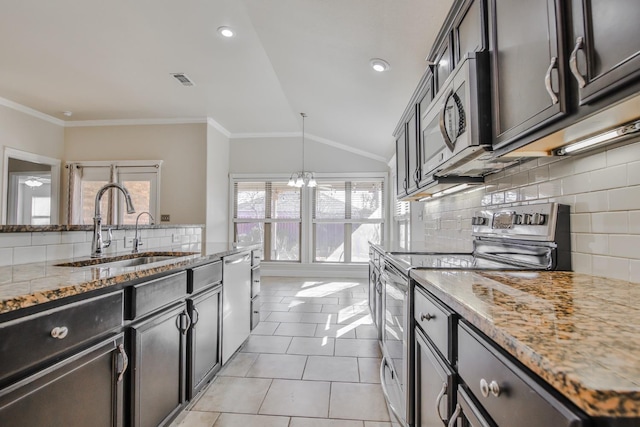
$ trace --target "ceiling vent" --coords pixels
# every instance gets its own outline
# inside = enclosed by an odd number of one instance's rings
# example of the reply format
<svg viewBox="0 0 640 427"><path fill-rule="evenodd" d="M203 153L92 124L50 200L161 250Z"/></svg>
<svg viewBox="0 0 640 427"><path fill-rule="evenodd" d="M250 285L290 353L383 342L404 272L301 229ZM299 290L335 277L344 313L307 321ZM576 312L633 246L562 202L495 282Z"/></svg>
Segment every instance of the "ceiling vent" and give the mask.
<svg viewBox="0 0 640 427"><path fill-rule="evenodd" d="M178 80L182 85L187 86L194 86L194 84L185 74L181 73L173 73L172 76Z"/></svg>

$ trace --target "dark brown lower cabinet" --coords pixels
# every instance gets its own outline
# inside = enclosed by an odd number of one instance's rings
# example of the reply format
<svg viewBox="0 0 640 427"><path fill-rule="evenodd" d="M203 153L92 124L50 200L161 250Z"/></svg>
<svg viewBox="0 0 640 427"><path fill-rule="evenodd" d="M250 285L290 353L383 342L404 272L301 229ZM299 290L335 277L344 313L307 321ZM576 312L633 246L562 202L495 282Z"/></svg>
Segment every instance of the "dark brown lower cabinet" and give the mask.
<svg viewBox="0 0 640 427"><path fill-rule="evenodd" d="M212 379L221 366L220 328L221 298L222 285L218 284L210 289L196 295L187 300L190 315L193 320L188 336L189 359L188 370L187 392L189 401Z"/></svg>
<svg viewBox="0 0 640 427"><path fill-rule="evenodd" d="M137 427L154 427L166 425L182 410L185 403L186 345L186 334L190 325L190 319L186 311L186 304L182 301L168 307L162 311L136 323L131 328L131 362L132 366L131 381L131 425Z"/></svg>
<svg viewBox="0 0 640 427"><path fill-rule="evenodd" d="M476 407L472 400L462 388L458 389L457 403L456 408L451 420L448 424L448 427L495 427L482 413L481 410Z"/></svg>
<svg viewBox="0 0 640 427"><path fill-rule="evenodd" d="M22 426L37 427L87 427L118 427L123 425L123 392L124 372L127 368L127 359L123 344L123 335L121 334L86 349L11 386L4 388L0 393L0 424L4 427Z"/></svg>
<svg viewBox="0 0 640 427"><path fill-rule="evenodd" d="M419 328L415 327L415 376L416 380L415 389L415 427L440 427L447 423L455 405L455 376L452 370L440 357Z"/></svg>

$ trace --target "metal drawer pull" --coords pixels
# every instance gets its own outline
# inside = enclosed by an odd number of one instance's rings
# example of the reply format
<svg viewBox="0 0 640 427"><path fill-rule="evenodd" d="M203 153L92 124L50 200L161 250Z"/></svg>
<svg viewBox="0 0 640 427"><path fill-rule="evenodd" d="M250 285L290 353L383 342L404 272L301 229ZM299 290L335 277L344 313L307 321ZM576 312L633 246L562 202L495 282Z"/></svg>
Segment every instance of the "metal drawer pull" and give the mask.
<svg viewBox="0 0 640 427"><path fill-rule="evenodd" d="M438 416L441 420L446 421L446 420L447 419L442 417L440 409L441 403L442 398L446 395L447 387L447 382L444 382L441 390L436 399L436 412Z"/></svg>
<svg viewBox="0 0 640 427"><path fill-rule="evenodd" d="M461 413L462 409L460 405L461 404L457 404L454 412L451 417L447 426L448 427L455 427L455 426L457 419Z"/></svg>
<svg viewBox="0 0 640 427"><path fill-rule="evenodd" d="M428 314L423 314L421 311L420 316L420 320L423 321L425 320L429 321L435 318L437 316L427 313Z"/></svg>
<svg viewBox="0 0 640 427"><path fill-rule="evenodd" d="M556 67L557 61L557 57L551 57L551 62L549 67L545 76L545 86L547 91L551 98L552 104L554 105L558 103L558 98L556 94L553 90L551 80L551 76L552 70Z"/></svg>
<svg viewBox="0 0 640 427"><path fill-rule="evenodd" d="M199 319L199 312L197 308L195 306L193 309L193 313L192 326L194 326L198 323Z"/></svg>
<svg viewBox="0 0 640 427"><path fill-rule="evenodd" d="M488 397L489 395L489 385L487 381L483 378L480 381L480 391L483 397Z"/></svg>
<svg viewBox="0 0 640 427"><path fill-rule="evenodd" d="M60 339L64 339L68 334L68 328L64 326L60 327L54 327L51 331L50 333L53 338Z"/></svg>
<svg viewBox="0 0 640 427"><path fill-rule="evenodd" d="M118 344L118 349L122 358L123 364L122 370L120 371L118 375L117 382L121 382L128 367L129 361L128 357L124 348L124 344Z"/></svg>
<svg viewBox="0 0 640 427"><path fill-rule="evenodd" d="M579 88L584 88L586 85L586 81L584 77L580 73L578 69L577 60L577 55L578 51L582 49L584 40L582 36L578 36L576 40L576 44L573 50L570 55L569 63L570 69L575 78L578 83Z"/></svg>
<svg viewBox="0 0 640 427"><path fill-rule="evenodd" d="M499 385L496 381L491 381L489 385L489 390L493 396L498 397L499 397L501 391Z"/></svg>

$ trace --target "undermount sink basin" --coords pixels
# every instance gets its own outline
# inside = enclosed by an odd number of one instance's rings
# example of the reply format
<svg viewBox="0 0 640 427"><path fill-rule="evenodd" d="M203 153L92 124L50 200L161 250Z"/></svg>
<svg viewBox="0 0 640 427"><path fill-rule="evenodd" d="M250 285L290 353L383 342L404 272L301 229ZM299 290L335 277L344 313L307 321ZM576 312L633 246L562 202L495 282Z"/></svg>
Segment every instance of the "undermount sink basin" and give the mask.
<svg viewBox="0 0 640 427"><path fill-rule="evenodd" d="M101 258L96 258L73 262L54 264L58 267L73 267L80 268L84 267L101 268L121 268L132 267L160 262L196 254L196 252L155 252L153 253L139 253L120 256Z"/></svg>

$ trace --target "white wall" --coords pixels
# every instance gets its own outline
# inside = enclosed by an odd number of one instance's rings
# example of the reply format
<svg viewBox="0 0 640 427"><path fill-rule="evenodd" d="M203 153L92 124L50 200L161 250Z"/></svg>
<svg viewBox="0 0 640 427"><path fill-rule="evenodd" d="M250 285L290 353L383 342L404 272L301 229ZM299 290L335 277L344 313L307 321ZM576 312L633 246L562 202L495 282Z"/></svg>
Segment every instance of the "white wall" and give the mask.
<svg viewBox="0 0 640 427"><path fill-rule="evenodd" d="M161 175L161 194L160 198L161 214L170 214L172 224L204 224L206 220L206 196L207 185L206 181L207 153L207 124L196 124L147 125L123 126L72 127L65 129L65 161L116 160L163 160Z"/></svg>
<svg viewBox="0 0 640 427"><path fill-rule="evenodd" d="M569 205L571 209L572 261L573 271L640 283L640 140L632 144L596 153L573 157L560 158L556 157L536 159L488 177L485 185L474 191L445 197L440 200L424 202L425 223L424 228L425 240L440 250L471 250L471 218L474 212L483 207L498 207L516 204L541 203L553 201Z"/></svg>
<svg viewBox="0 0 640 427"><path fill-rule="evenodd" d="M231 139L230 173L291 173L302 169L302 142L301 137L284 137L280 138ZM328 145L307 139L305 143L305 170L317 172L387 172L388 168L386 163Z"/></svg>
<svg viewBox="0 0 640 427"><path fill-rule="evenodd" d="M205 242L228 242L228 231L229 223L228 219L229 205L229 170L230 148L229 138L224 135L211 125L207 125L206 182L206 232Z"/></svg>
<svg viewBox="0 0 640 427"><path fill-rule="evenodd" d="M27 152L56 159L62 159L64 155L64 128L60 126L32 116L8 107L0 105L0 153L3 153L4 147L8 147ZM3 162L0 160L0 188L2 188L4 176L3 166Z"/></svg>

